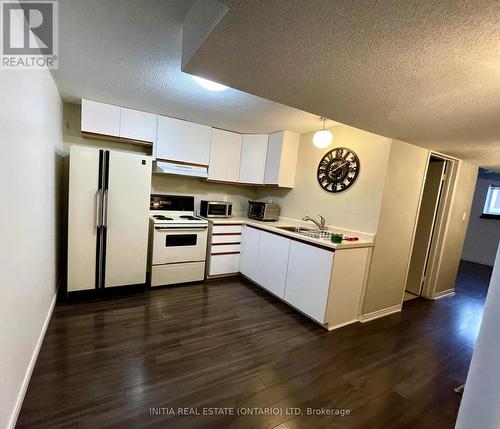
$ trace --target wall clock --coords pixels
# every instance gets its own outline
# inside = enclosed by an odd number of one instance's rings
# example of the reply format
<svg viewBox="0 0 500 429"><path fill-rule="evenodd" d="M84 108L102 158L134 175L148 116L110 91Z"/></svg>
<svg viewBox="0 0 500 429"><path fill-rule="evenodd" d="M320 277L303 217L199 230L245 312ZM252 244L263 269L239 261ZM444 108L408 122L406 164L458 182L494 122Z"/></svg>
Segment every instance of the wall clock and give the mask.
<svg viewBox="0 0 500 429"><path fill-rule="evenodd" d="M354 183L358 176L360 168L360 162L356 153L347 148L339 147L327 152L321 160L318 166L317 175L318 181L322 188L329 192L335 193L344 191Z"/></svg>

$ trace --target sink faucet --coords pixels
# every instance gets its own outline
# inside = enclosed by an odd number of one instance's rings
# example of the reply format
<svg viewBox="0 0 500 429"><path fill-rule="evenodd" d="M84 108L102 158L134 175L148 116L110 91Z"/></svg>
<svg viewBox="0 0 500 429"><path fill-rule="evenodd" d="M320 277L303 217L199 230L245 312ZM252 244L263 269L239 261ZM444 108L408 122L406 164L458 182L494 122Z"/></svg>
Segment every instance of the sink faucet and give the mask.
<svg viewBox="0 0 500 429"><path fill-rule="evenodd" d="M312 218L308 216L304 216L302 219L302 221L310 221L314 223L320 231L321 230L325 230L325 226L326 222L324 217L320 215L318 215L320 219L320 221L319 222Z"/></svg>

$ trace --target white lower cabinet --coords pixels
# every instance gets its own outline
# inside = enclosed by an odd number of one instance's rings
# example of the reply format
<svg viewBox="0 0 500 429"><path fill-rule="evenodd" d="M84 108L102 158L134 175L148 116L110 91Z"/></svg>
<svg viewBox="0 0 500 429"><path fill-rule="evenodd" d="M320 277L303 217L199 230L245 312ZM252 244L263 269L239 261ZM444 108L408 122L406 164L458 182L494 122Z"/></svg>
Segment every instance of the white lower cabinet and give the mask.
<svg viewBox="0 0 500 429"><path fill-rule="evenodd" d="M290 239L274 234L265 232L261 232L259 248L258 265L257 276L255 280L263 287L282 299L284 298L288 260L288 256L290 245Z"/></svg>
<svg viewBox="0 0 500 429"><path fill-rule="evenodd" d="M309 316L321 323L326 323L326 314L332 271L334 252L322 249L305 244L292 240L290 248L287 273L286 289L284 299L289 303Z"/></svg>
<svg viewBox="0 0 500 429"><path fill-rule="evenodd" d="M250 279L330 330L359 320L359 308L364 287L367 268L371 250L370 248L357 248L335 252L328 249L292 239L246 225L242 229L240 272Z"/></svg>
<svg viewBox="0 0 500 429"><path fill-rule="evenodd" d="M242 229L240 259L240 272L247 277L256 281L258 270L258 260L261 231L245 225Z"/></svg>
<svg viewBox="0 0 500 429"><path fill-rule="evenodd" d="M296 240L245 225L242 231L240 266L240 272L250 279L330 330L355 322L359 319L359 308L364 287L367 268L371 252L371 248L356 248L337 251Z"/></svg>
<svg viewBox="0 0 500 429"><path fill-rule="evenodd" d="M226 254L212 254L210 258L209 276L217 276L238 273L239 269L239 263L240 255L237 253L230 253Z"/></svg>

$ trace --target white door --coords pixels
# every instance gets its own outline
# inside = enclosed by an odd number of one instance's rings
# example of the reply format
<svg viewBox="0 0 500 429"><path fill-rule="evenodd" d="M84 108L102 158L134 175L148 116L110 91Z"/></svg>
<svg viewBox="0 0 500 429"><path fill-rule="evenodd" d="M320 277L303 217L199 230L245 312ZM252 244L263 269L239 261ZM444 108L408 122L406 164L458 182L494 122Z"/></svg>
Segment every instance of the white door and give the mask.
<svg viewBox="0 0 500 429"><path fill-rule="evenodd" d="M105 222L106 230L106 244L105 287L139 284L145 283L148 238L149 210L152 167L151 157L121 152L110 151L109 157L109 171L108 190L105 198L107 209L107 214Z"/></svg>
<svg viewBox="0 0 500 429"><path fill-rule="evenodd" d="M292 241L290 248L287 275L286 289L284 299L288 302L314 319L321 323L325 323L326 308L333 264L334 252L329 251L295 241Z"/></svg>
<svg viewBox="0 0 500 429"><path fill-rule="evenodd" d="M111 136L120 137L120 122L121 108L118 106L82 99L81 122L81 131L86 132Z"/></svg>
<svg viewBox="0 0 500 429"><path fill-rule="evenodd" d="M241 151L241 155L239 177L239 183L264 184L264 178L268 144L268 134L248 134L243 136Z"/></svg>
<svg viewBox="0 0 500 429"><path fill-rule="evenodd" d="M125 138L153 143L156 141L157 133L157 125L158 117L156 114L125 108L121 108L120 129L120 137Z"/></svg>
<svg viewBox="0 0 500 429"><path fill-rule="evenodd" d="M210 153L211 128L208 126L168 117L164 116L158 116L158 132L156 153L156 157L165 160L208 166Z"/></svg>
<svg viewBox="0 0 500 429"><path fill-rule="evenodd" d="M258 256L261 231L245 225L242 229L240 257L239 266L239 271L244 275L253 280L255 280L257 276L258 264Z"/></svg>
<svg viewBox="0 0 500 429"><path fill-rule="evenodd" d="M439 203L444 182L444 176L446 161L429 162L421 201L419 215L415 235L416 238L413 245L405 289L415 295L420 295L425 278L425 271L430 251Z"/></svg>
<svg viewBox="0 0 500 429"><path fill-rule="evenodd" d="M229 182L238 182L239 176L240 161L242 140L242 135L237 133L227 131L213 128L210 151L210 160L208 174L208 179Z"/></svg>
<svg viewBox="0 0 500 429"><path fill-rule="evenodd" d="M70 149L68 220L68 292L89 289L94 289L96 285L96 253L98 194L99 150L93 148L83 147L73 145Z"/></svg>
<svg viewBox="0 0 500 429"><path fill-rule="evenodd" d="M258 267L256 281L263 287L281 298L284 298L285 287L287 272L289 248L291 240L278 235L262 231L259 248Z"/></svg>

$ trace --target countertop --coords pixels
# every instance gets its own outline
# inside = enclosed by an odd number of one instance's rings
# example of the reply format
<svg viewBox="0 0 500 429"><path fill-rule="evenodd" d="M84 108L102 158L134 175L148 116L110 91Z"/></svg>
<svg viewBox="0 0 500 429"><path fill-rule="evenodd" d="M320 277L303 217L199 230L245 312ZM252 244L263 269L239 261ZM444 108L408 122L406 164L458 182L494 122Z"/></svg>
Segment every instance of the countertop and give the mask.
<svg viewBox="0 0 500 429"><path fill-rule="evenodd" d="M257 227L283 236L297 239L304 242L307 242L336 250L359 248L370 247L374 247L374 235L370 234L333 227L328 226L326 229L331 232L344 234L350 236L356 236L360 239L356 241L344 241L341 243L333 243L328 240L310 237L297 233L279 229L280 226L299 226L311 228L315 228L314 224L295 220L288 218L281 218L277 221L270 222L251 219L247 217L235 217L226 218L207 218L208 221L215 225L228 224L244 224Z"/></svg>

